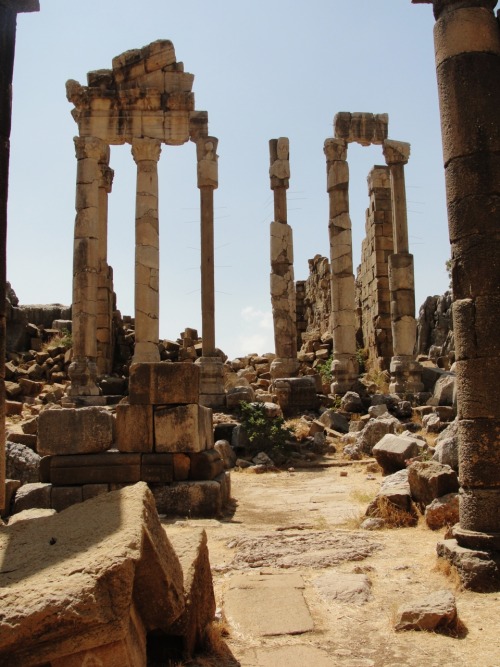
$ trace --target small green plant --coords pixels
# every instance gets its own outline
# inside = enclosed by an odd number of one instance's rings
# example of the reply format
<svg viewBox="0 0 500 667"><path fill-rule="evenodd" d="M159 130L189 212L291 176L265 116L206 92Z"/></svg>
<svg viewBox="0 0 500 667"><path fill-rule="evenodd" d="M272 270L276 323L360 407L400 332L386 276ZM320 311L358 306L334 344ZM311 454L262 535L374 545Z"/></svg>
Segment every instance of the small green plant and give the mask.
<svg viewBox="0 0 500 667"><path fill-rule="evenodd" d="M320 375L323 381L323 382L330 383L332 382L332 369L331 369L333 358L333 353L326 360L317 364L316 370Z"/></svg>
<svg viewBox="0 0 500 667"><path fill-rule="evenodd" d="M356 351L356 360L358 364L358 371L360 375L366 371L366 363L368 359L369 354L367 348L358 347Z"/></svg>
<svg viewBox="0 0 500 667"><path fill-rule="evenodd" d="M284 417L270 417L266 414L264 405L257 403L250 403L242 402L240 405L241 419L241 423L247 434L251 445L251 450L256 452L261 451L268 452L273 449L286 449L287 441L293 438L293 433L291 429L286 427Z"/></svg>
<svg viewBox="0 0 500 667"><path fill-rule="evenodd" d="M72 334L68 329L64 328L61 332L60 336L58 339L59 344L65 347L65 348L69 348L73 346L72 338Z"/></svg>

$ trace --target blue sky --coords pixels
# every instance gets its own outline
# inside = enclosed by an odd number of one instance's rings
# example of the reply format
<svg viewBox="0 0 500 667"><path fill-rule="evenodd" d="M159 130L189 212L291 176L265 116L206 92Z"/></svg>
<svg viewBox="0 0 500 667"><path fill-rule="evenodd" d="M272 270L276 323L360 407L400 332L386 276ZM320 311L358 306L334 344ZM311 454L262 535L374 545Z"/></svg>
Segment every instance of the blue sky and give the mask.
<svg viewBox="0 0 500 667"><path fill-rule="evenodd" d="M215 192L216 342L231 358L244 353L273 351L272 324L269 290L269 227L273 212L269 178L268 139L287 136L290 142L289 222L294 231L295 279L307 278L309 257L329 254L326 174L323 141L333 134L333 116L339 111L389 113L389 138L410 142L413 151L406 169L410 248L415 257L417 309L428 294L440 294L448 287L444 261L450 256L446 216L443 167L432 32L434 21L430 5L412 5L410 0L333 0L283 1L193 0L186 2L163 0L41 0L41 13L19 15L15 66L9 207L8 276L22 303L70 302L76 165L73 142L76 129L65 94L65 81L71 78L85 84L87 71L110 67L113 56L161 38L173 40L178 60L193 74L196 109L208 111L210 133L219 138L219 189ZM159 167L160 191L161 294L160 336L174 340L187 325L201 330L200 291L199 193L196 187L196 158L193 144L176 147L163 146ZM128 146L112 147L111 162L115 175L109 215L109 263L113 266L118 307L123 314L133 314L135 166ZM385 164L380 147L349 146L350 196L355 266L359 261L368 202L366 177L373 164Z"/></svg>

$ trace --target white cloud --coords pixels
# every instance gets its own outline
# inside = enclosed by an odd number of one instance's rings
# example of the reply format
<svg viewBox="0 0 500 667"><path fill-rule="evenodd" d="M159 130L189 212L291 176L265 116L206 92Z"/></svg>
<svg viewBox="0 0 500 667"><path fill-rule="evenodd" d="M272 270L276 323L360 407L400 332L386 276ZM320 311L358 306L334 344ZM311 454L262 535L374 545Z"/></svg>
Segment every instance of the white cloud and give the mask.
<svg viewBox="0 0 500 667"><path fill-rule="evenodd" d="M261 328L268 329L272 329L273 325L272 315L271 311L263 311L256 308L252 306L246 306L241 310L241 314L242 318L245 322L251 323Z"/></svg>

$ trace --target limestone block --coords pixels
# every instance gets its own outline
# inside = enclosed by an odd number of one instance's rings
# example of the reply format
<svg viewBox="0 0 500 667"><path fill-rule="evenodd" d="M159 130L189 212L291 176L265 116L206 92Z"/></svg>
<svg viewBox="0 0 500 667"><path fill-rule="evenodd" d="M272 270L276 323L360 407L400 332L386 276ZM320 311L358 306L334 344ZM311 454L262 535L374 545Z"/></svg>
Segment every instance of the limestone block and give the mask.
<svg viewBox="0 0 500 667"><path fill-rule="evenodd" d="M408 473L406 468L384 478L379 491L376 497L369 505L366 511L366 516L377 516L379 511L379 507L381 503L389 502L399 508L406 512L410 512L412 502L408 480Z"/></svg>
<svg viewBox="0 0 500 667"><path fill-rule="evenodd" d="M383 143L383 152L387 165L398 164L405 164L408 162L410 154L410 144L405 142L395 141L386 139Z"/></svg>
<svg viewBox="0 0 500 667"><path fill-rule="evenodd" d="M59 486L93 484L129 484L138 482L140 478L140 454L136 454L112 452L108 452L101 454L88 454L51 456L49 474L51 483Z"/></svg>
<svg viewBox="0 0 500 667"><path fill-rule="evenodd" d="M14 500L14 504L12 509L14 514L29 509L38 508L51 509L51 497L52 485L48 483L37 483L39 482L25 484L17 490Z"/></svg>
<svg viewBox="0 0 500 667"><path fill-rule="evenodd" d="M166 71L164 74L165 90L167 93L184 92L191 92L194 80L194 75L189 73L181 72Z"/></svg>
<svg viewBox="0 0 500 667"><path fill-rule="evenodd" d="M412 497L424 507L428 505L436 498L458 491L458 480L456 472L448 466L439 463L435 461L430 461L420 462L418 461L411 464L408 469L408 479L410 486Z"/></svg>
<svg viewBox="0 0 500 667"><path fill-rule="evenodd" d="M189 476L190 466L191 461L188 454L180 453L175 453L172 455L173 459L173 472L175 481L184 481L188 480Z"/></svg>
<svg viewBox="0 0 500 667"><path fill-rule="evenodd" d="M154 71L175 63L176 61L175 51L173 43L169 40L158 40L141 49L145 64L145 70L148 72Z"/></svg>
<svg viewBox="0 0 500 667"><path fill-rule="evenodd" d="M158 512L162 514L197 517L214 517L222 510L222 500L221 485L215 481L190 481L174 483L170 485L156 485L151 488L155 499Z"/></svg>
<svg viewBox="0 0 500 667"><path fill-rule="evenodd" d="M188 92L175 92L168 94L166 101L167 110L172 111L194 111L195 106L195 102L194 93Z"/></svg>
<svg viewBox="0 0 500 667"><path fill-rule="evenodd" d="M327 138L324 143L324 151L327 161L333 161L340 160L345 161L347 158L347 145L345 141L341 139L335 138Z"/></svg>
<svg viewBox="0 0 500 667"><path fill-rule="evenodd" d="M455 456L459 453L460 463L460 478L463 486L469 486L491 488L500 488L500 472L498 443L500 442L500 420L480 419L460 419L457 423L457 429L451 437L451 442L443 441L443 446L447 444ZM460 447L457 445L460 440Z"/></svg>
<svg viewBox="0 0 500 667"><path fill-rule="evenodd" d="M90 499L109 491L109 486L106 484L87 484L82 486L82 497L83 501Z"/></svg>
<svg viewBox="0 0 500 667"><path fill-rule="evenodd" d="M197 365L185 363L137 363L130 366L129 393L129 404L161 405L176 404L190 404L197 403L199 399L199 381L200 372Z"/></svg>
<svg viewBox="0 0 500 667"><path fill-rule="evenodd" d="M271 265L275 263L286 264L293 264L293 232L291 227L287 224L279 222L272 222L270 226L271 252L270 251Z"/></svg>
<svg viewBox="0 0 500 667"><path fill-rule="evenodd" d="M163 140L165 136L165 113L162 111L149 111L141 113L142 134L144 137Z"/></svg>
<svg viewBox="0 0 500 667"><path fill-rule="evenodd" d="M416 456L419 454L419 447L416 439L392 434L387 434L372 448L372 453L383 470L385 474L394 472L404 468L407 460Z"/></svg>
<svg viewBox="0 0 500 667"><path fill-rule="evenodd" d="M173 455L165 453L157 453L153 454L144 454L141 459L141 480L150 483L171 483L174 479L174 474Z"/></svg>
<svg viewBox="0 0 500 667"><path fill-rule="evenodd" d="M59 512L70 506L83 501L82 486L72 486L62 487L53 486L51 494L51 508Z"/></svg>
<svg viewBox="0 0 500 667"><path fill-rule="evenodd" d="M412 602L408 602L399 608L397 615L397 621L394 628L398 631L407 630L415 630L437 632L441 629L455 629L457 624L457 611L455 597L450 591L445 590L441 590Z"/></svg>
<svg viewBox="0 0 500 667"><path fill-rule="evenodd" d="M157 408L154 414L155 448L156 452L200 452L214 447L212 420L212 410L197 404L191 404L167 408Z"/></svg>
<svg viewBox="0 0 500 667"><path fill-rule="evenodd" d="M196 142L200 138L208 135L208 113L205 111L194 111L189 113L189 123L190 139Z"/></svg>
<svg viewBox="0 0 500 667"><path fill-rule="evenodd" d="M458 403L458 411L460 419L489 419L500 420L500 393L497 389L498 381L498 361L494 358L489 360L481 358L467 359L455 363L457 379L457 385L459 398Z"/></svg>
<svg viewBox="0 0 500 667"><path fill-rule="evenodd" d="M459 522L459 497L457 493L451 493L442 497L434 499L425 509L425 520L429 528L433 530L439 529L448 526L452 526Z"/></svg>
<svg viewBox="0 0 500 667"><path fill-rule="evenodd" d="M185 609L181 616L172 627L171 634L183 637L183 647L185 656L191 656L196 649L202 646L207 628L214 618L216 608L206 535L204 529L188 534L182 534L172 535L171 542L180 562L184 577L185 603Z"/></svg>
<svg viewBox="0 0 500 667"><path fill-rule="evenodd" d="M140 483L73 506L58 514L35 521L23 522L1 531L0 542L4 567L1 575L0 602L4 613L0 622L0 660L5 667L23 666L28 667L49 663L62 667L86 664L88 655L111 667L145 665L145 633L157 630L166 634L185 609L182 570L178 559L158 519L153 497L146 484ZM119 646L130 641L142 651L118 650ZM106 652L101 653L101 647L114 646ZM74 654L78 654L79 661L72 662ZM27 542L30 546L29 551L23 547Z"/></svg>
<svg viewBox="0 0 500 667"><path fill-rule="evenodd" d="M164 142L169 145L181 145L189 140L190 118L189 112L185 111L170 111L164 114Z"/></svg>
<svg viewBox="0 0 500 667"><path fill-rule="evenodd" d="M194 480L213 480L224 471L224 462L218 451L214 449L209 450L197 453L189 454L190 460L190 470L189 479Z"/></svg>
<svg viewBox="0 0 500 667"><path fill-rule="evenodd" d="M115 447L122 452L153 452L153 405L133 405L121 403L116 406L116 424Z"/></svg>
<svg viewBox="0 0 500 667"><path fill-rule="evenodd" d="M87 407L78 409L45 410L40 413L39 417L37 450L41 456L56 454L72 454L102 452L110 448L113 441L113 427L114 421L111 413L100 407Z"/></svg>

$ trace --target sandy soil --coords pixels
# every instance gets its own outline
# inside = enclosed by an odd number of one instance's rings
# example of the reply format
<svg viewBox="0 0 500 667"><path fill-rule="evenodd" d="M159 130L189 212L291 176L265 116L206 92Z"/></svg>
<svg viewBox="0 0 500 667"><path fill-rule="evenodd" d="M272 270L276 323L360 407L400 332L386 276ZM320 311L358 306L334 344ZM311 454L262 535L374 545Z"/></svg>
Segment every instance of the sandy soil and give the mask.
<svg viewBox="0 0 500 667"><path fill-rule="evenodd" d="M314 630L303 634L261 637L231 627L226 642L235 659L244 667L273 664L260 658L269 648L288 646L292 658L288 665L302 664L315 666L313 662L300 662L299 655L306 645L310 652L328 656L326 664L353 667L500 667L500 593L479 594L458 590L455 580L436 566L435 547L443 532L431 532L421 520L416 527L371 532L358 530L359 519L380 484L381 474L367 474L366 465L357 464L346 467L314 468L292 472L275 472L258 475L246 472L232 472L233 512L221 520L165 521L167 532L188 530L193 526L202 526L207 530L217 603L223 616L225 594L234 573L252 569L247 557L240 555L251 538L255 538L255 548L260 550L252 571L299 572L306 584L304 596L314 622ZM422 632L395 632L393 626L398 607L403 603L441 589L451 590L455 595L463 630L458 637ZM323 575L330 572L366 574L371 582L371 594L368 601L361 604L325 599L315 582ZM336 546L329 544L326 558L311 557L333 536L339 537L340 552L346 544L352 546L350 558L334 558ZM293 545L305 537L306 551L285 561L279 552L280 537ZM360 554L358 547L361 539L374 548ZM278 569L286 562L287 570Z"/></svg>

